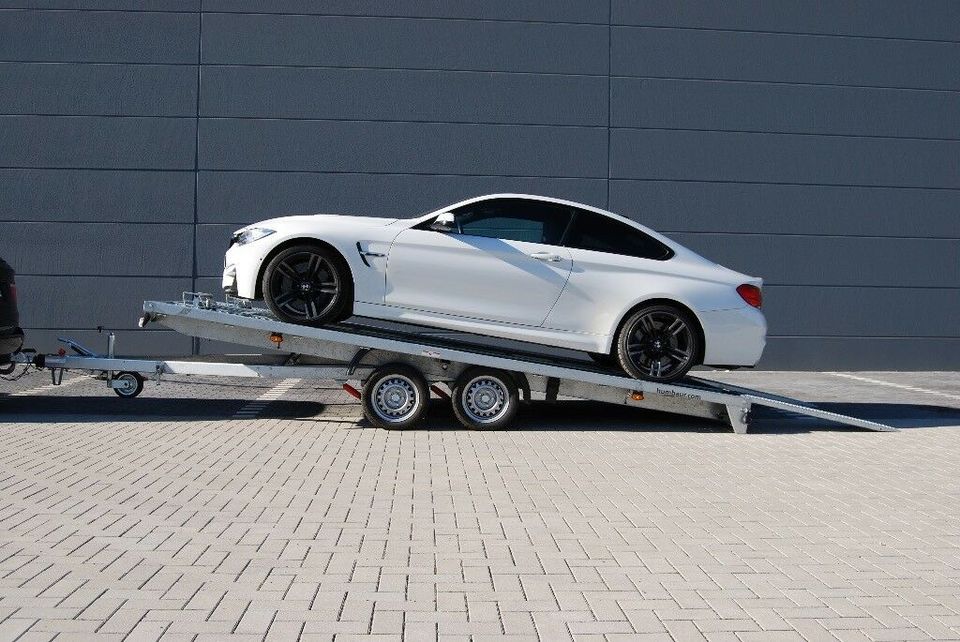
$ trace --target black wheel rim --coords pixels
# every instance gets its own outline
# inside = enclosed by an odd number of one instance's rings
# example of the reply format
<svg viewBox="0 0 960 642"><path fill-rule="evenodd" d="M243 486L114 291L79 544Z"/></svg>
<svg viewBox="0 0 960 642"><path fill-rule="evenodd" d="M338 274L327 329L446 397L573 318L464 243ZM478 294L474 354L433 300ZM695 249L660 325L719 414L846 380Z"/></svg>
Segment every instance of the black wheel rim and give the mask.
<svg viewBox="0 0 960 642"><path fill-rule="evenodd" d="M298 252L285 258L277 264L271 275L270 286L274 305L282 312L292 317L303 319L315 319L323 316L334 304L340 289L340 281L337 272L326 258L311 252Z"/></svg>
<svg viewBox="0 0 960 642"><path fill-rule="evenodd" d="M636 369L645 376L654 379L668 378L687 367L694 357L694 341L692 331L687 322L670 311L651 311L639 317L631 328L627 343L627 348L629 359Z"/></svg>

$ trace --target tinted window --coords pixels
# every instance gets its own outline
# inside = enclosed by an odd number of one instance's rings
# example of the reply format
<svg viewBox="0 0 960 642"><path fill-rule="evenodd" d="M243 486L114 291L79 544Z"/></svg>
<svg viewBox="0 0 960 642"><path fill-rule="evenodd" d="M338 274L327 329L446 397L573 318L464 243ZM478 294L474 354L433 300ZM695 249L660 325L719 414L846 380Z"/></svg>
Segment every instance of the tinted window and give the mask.
<svg viewBox="0 0 960 642"><path fill-rule="evenodd" d="M454 212L459 232L466 235L489 237L510 240L558 245L569 223L572 214L570 208L561 205L524 199L497 199L463 206Z"/></svg>
<svg viewBox="0 0 960 642"><path fill-rule="evenodd" d="M673 251L662 243L639 230L616 220L600 215L583 211L578 211L564 243L567 247L659 260L664 260L673 256Z"/></svg>

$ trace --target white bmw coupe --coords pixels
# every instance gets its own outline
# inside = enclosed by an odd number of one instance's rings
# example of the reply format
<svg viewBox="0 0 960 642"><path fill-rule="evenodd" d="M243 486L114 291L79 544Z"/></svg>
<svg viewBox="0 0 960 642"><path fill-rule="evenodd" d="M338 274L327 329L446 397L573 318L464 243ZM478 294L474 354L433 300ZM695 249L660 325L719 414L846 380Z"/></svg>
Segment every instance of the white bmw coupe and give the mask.
<svg viewBox="0 0 960 642"><path fill-rule="evenodd" d="M289 216L263 221L236 231L226 255L222 286L228 294L250 299L262 299L281 321L312 326L332 323L352 315L419 324L588 352L599 361L615 361L633 377L662 382L678 380L694 365L754 366L765 346L766 322L761 310L761 280L727 269L624 217L586 205L552 198L515 194L501 194L476 197L411 219L331 215Z"/></svg>

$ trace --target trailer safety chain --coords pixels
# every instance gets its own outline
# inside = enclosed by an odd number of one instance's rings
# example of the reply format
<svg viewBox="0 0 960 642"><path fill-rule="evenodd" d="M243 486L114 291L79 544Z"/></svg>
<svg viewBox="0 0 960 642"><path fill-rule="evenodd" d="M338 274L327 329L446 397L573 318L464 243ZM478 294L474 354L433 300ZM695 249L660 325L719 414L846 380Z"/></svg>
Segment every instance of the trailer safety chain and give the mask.
<svg viewBox="0 0 960 642"><path fill-rule="evenodd" d="M17 381L25 376L31 372L31 364L24 364L24 368L19 374L11 376L7 376L6 374L0 375L0 379L6 381L13 382ZM10 372L10 373L14 372L15 366Z"/></svg>

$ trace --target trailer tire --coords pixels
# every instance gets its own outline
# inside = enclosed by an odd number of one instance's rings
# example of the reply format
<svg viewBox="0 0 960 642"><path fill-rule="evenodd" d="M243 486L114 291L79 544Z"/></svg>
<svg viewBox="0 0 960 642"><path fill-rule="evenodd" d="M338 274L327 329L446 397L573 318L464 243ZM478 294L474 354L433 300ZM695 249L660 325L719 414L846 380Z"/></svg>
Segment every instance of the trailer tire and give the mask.
<svg viewBox="0 0 960 642"><path fill-rule="evenodd" d="M465 370L457 379L453 387L452 402L454 413L461 424L468 428L487 430L505 428L514 420L519 407L518 386L513 376L506 371L482 367L472 367Z"/></svg>
<svg viewBox="0 0 960 642"><path fill-rule="evenodd" d="M404 429L413 427L424 415L430 398L430 391L426 380L418 370L406 364L387 364L374 371L363 385L361 393L362 409L367 420L378 427L386 429Z"/></svg>
<svg viewBox="0 0 960 642"><path fill-rule="evenodd" d="M113 381L119 381L125 384L124 388L113 388L113 390L120 398L134 398L140 395L144 387L144 378L140 373L132 372L120 372L113 377Z"/></svg>

